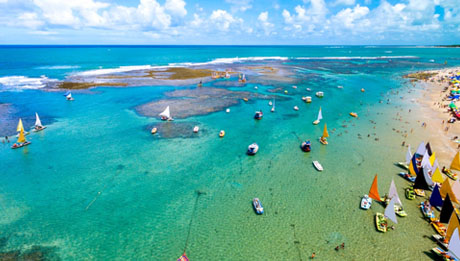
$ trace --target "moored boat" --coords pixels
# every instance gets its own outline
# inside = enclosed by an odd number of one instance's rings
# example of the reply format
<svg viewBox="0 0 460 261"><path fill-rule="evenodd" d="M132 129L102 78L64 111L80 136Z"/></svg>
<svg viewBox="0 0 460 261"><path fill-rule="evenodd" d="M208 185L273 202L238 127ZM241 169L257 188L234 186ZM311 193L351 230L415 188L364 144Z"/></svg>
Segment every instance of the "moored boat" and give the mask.
<svg viewBox="0 0 460 261"><path fill-rule="evenodd" d="M246 102L248 102L248 98L245 97L242 99Z"/></svg>
<svg viewBox="0 0 460 261"><path fill-rule="evenodd" d="M323 168L321 164L317 161L314 161L312 162L315 168L319 171L323 171Z"/></svg>
<svg viewBox="0 0 460 261"><path fill-rule="evenodd" d="M254 144L250 144L248 147L247 154L250 155L255 155L258 151L259 147L257 143L252 143Z"/></svg>
<svg viewBox="0 0 460 261"><path fill-rule="evenodd" d="M371 207L372 203L372 199L366 194L362 197L361 202L360 206L361 208L362 209L367 210Z"/></svg>
<svg viewBox="0 0 460 261"><path fill-rule="evenodd" d="M429 205L424 203L425 202L421 202L420 204L420 208L425 218L431 220L435 218L434 211L432 211L430 206Z"/></svg>
<svg viewBox="0 0 460 261"><path fill-rule="evenodd" d="M451 170L444 167L443 167L442 171L446 176L455 181L459 178L458 177L457 174L452 172Z"/></svg>
<svg viewBox="0 0 460 261"><path fill-rule="evenodd" d="M20 148L26 146L27 146L32 143L28 141L27 141L24 134L24 129L21 118L20 120L19 118L19 122L17 128L18 133L19 131L18 138L17 142L12 145L11 148L14 149Z"/></svg>
<svg viewBox="0 0 460 261"><path fill-rule="evenodd" d="M446 242L444 237L438 234L434 234L433 236L432 234L432 238L442 247L447 250L448 249L448 245L447 242Z"/></svg>
<svg viewBox="0 0 460 261"><path fill-rule="evenodd" d="M350 114L350 116L354 117L358 117L357 113L353 112L348 113Z"/></svg>
<svg viewBox="0 0 460 261"><path fill-rule="evenodd" d="M195 126L193 129L194 134L195 133L198 133L199 129L199 126Z"/></svg>
<svg viewBox="0 0 460 261"><path fill-rule="evenodd" d="M312 99L311 96L306 96L305 99L306 104L307 103L311 103Z"/></svg>
<svg viewBox="0 0 460 261"><path fill-rule="evenodd" d="M448 252L446 251L444 251L438 247L434 248L433 248L430 250L442 258L442 260L447 261L455 261L458 260L450 256Z"/></svg>
<svg viewBox="0 0 460 261"><path fill-rule="evenodd" d="M407 215L407 214L404 210L402 206L398 205L394 205L394 209L396 214L401 217L406 217Z"/></svg>
<svg viewBox="0 0 460 261"><path fill-rule="evenodd" d="M327 145L328 144L327 137L329 137L329 135L327 129L327 125L325 124L323 131L323 133L321 137L319 139L320 143L324 145Z"/></svg>
<svg viewBox="0 0 460 261"><path fill-rule="evenodd" d="M273 100L273 105L270 111L273 112L275 112L275 100Z"/></svg>
<svg viewBox="0 0 460 261"><path fill-rule="evenodd" d="M157 132L157 128L155 127L153 127L151 131L151 134L156 134Z"/></svg>
<svg viewBox="0 0 460 261"><path fill-rule="evenodd" d="M388 223L386 218L385 217L382 213L376 213L375 218L376 227L379 232L383 232L383 233L387 232Z"/></svg>
<svg viewBox="0 0 460 261"><path fill-rule="evenodd" d="M219 137L221 137L221 138L225 136L225 131L223 130L222 129L219 133Z"/></svg>
<svg viewBox="0 0 460 261"><path fill-rule="evenodd" d="M436 219L437 220L432 220L431 224L438 234L444 237L446 236L447 229L440 221Z"/></svg>
<svg viewBox="0 0 460 261"><path fill-rule="evenodd" d="M416 196L423 197L425 196L425 191L422 189L413 189L414 193L415 191Z"/></svg>
<svg viewBox="0 0 460 261"><path fill-rule="evenodd" d="M227 108L226 111L226 113L229 113L230 112L230 108Z"/></svg>
<svg viewBox="0 0 460 261"><path fill-rule="evenodd" d="M317 93L316 91L316 96L319 98L323 98L324 97L324 93L322 91L318 91Z"/></svg>
<svg viewBox="0 0 460 261"><path fill-rule="evenodd" d="M253 206L254 209L256 213L260 215L264 213L264 210L261 202L259 198L254 198L252 202Z"/></svg>
<svg viewBox="0 0 460 261"><path fill-rule="evenodd" d="M302 142L301 147L302 151L306 152L310 152L311 150L311 144L310 140L305 140L307 141Z"/></svg>
<svg viewBox="0 0 460 261"><path fill-rule="evenodd" d="M415 193L413 187L407 187L405 190L405 194L407 199L411 200L415 199Z"/></svg>
<svg viewBox="0 0 460 261"><path fill-rule="evenodd" d="M415 180L416 178L411 176L410 174L403 172L401 172L398 174L407 180L411 182L415 182Z"/></svg>
<svg viewBox="0 0 460 261"><path fill-rule="evenodd" d="M296 112L297 111L299 110L298 106L294 106L293 108Z"/></svg>
<svg viewBox="0 0 460 261"><path fill-rule="evenodd" d="M258 120L262 119L263 115L263 113L260 109L259 111L256 111L254 117L254 119Z"/></svg>

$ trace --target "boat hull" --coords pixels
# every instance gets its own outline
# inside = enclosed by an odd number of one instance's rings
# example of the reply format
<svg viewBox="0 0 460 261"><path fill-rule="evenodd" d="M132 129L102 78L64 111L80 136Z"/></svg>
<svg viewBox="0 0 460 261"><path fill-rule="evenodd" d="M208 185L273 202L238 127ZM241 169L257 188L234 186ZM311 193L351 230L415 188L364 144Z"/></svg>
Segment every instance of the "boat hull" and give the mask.
<svg viewBox="0 0 460 261"><path fill-rule="evenodd" d="M369 195L366 195L362 198L360 206L362 210L363 209L366 210L370 209L370 208L372 204L372 199L367 196Z"/></svg>
<svg viewBox="0 0 460 261"><path fill-rule="evenodd" d="M376 227L377 231L384 233L387 232L387 225L388 227L387 221L383 214L382 213L378 213L375 215L375 219Z"/></svg>
<svg viewBox="0 0 460 261"><path fill-rule="evenodd" d="M264 211L262 204L258 198L254 198L252 204L253 202L253 207L255 212L257 213L255 214L261 215L265 212Z"/></svg>
<svg viewBox="0 0 460 261"><path fill-rule="evenodd" d="M27 146L31 144L31 142L27 141L26 142L20 143L16 143L10 148L12 149L16 149L21 148Z"/></svg>
<svg viewBox="0 0 460 261"><path fill-rule="evenodd" d="M322 170L323 172L323 168L321 164L317 161L313 161L313 165L316 169L316 170L321 172Z"/></svg>

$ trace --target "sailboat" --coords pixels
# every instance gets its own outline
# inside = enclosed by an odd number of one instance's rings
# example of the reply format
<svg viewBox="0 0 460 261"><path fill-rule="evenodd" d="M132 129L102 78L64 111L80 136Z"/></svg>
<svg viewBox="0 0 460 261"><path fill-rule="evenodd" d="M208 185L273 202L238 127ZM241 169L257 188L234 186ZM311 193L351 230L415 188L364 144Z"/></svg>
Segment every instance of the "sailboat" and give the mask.
<svg viewBox="0 0 460 261"><path fill-rule="evenodd" d="M161 113L158 115L162 118L160 119L166 121L172 121L173 119L170 115L170 110L168 105L165 110Z"/></svg>
<svg viewBox="0 0 460 261"><path fill-rule="evenodd" d="M319 139L320 143L324 144L322 145L326 145L328 144L327 140L327 136L328 138L329 136L327 129L327 124L325 124L324 127L323 133L321 137Z"/></svg>
<svg viewBox="0 0 460 261"><path fill-rule="evenodd" d="M182 256L177 259L177 261L189 261L189 259L186 254L185 251Z"/></svg>
<svg viewBox="0 0 460 261"><path fill-rule="evenodd" d="M372 199L374 199L378 201L382 201L381 200L378 190L377 177L377 175L375 175L373 182L369 191L369 194L364 195L361 201L361 208L366 210L370 208L372 204Z"/></svg>
<svg viewBox="0 0 460 261"><path fill-rule="evenodd" d="M315 125L319 124L321 119L323 119L321 109L321 107L320 107L317 119L312 123Z"/></svg>
<svg viewBox="0 0 460 261"><path fill-rule="evenodd" d="M271 109L271 112L275 112L275 100L273 100L273 105Z"/></svg>
<svg viewBox="0 0 460 261"><path fill-rule="evenodd" d="M18 124L17 131L19 131L18 139L16 143L13 144L11 148L14 149L26 146L32 143L28 141L27 141L24 134L24 130L22 122L22 120L20 119Z"/></svg>
<svg viewBox="0 0 460 261"><path fill-rule="evenodd" d="M406 154L406 161L404 162L398 162L397 164L404 169L408 170L409 169L409 165L411 161L412 157L411 148L409 144L408 149L408 150Z"/></svg>
<svg viewBox="0 0 460 261"><path fill-rule="evenodd" d="M38 115L38 113L36 113L35 131L36 132L43 130L47 127L45 126L43 126L40 119Z"/></svg>
<svg viewBox="0 0 460 261"><path fill-rule="evenodd" d="M403 217L407 216L407 213L403 210L402 203L397 192L397 190L393 178L392 180L388 194L387 200L390 201L391 199L395 199L394 209L396 214L401 217Z"/></svg>
<svg viewBox="0 0 460 261"><path fill-rule="evenodd" d="M448 251L447 252L437 247L432 249L432 251L443 258L443 260L459 260L460 258L460 239L459 235L458 228L455 228L449 243L447 247Z"/></svg>
<svg viewBox="0 0 460 261"><path fill-rule="evenodd" d="M387 219L389 219L395 223L397 223L396 215L395 210L395 198L391 199L385 210L384 214L380 213L376 213L375 219L376 225L377 230L384 233L387 232L388 227L388 223Z"/></svg>
<svg viewBox="0 0 460 261"><path fill-rule="evenodd" d="M72 96L71 92L69 91L66 95L66 100L69 101L73 101L74 99Z"/></svg>
<svg viewBox="0 0 460 261"><path fill-rule="evenodd" d="M453 170L460 170L460 152L457 152L457 153L454 157L451 163L450 169Z"/></svg>

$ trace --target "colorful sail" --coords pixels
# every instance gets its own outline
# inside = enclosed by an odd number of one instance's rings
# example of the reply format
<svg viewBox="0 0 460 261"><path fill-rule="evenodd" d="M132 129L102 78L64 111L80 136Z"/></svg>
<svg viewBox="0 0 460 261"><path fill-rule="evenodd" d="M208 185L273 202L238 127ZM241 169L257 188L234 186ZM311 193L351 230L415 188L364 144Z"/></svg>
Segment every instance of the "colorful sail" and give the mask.
<svg viewBox="0 0 460 261"><path fill-rule="evenodd" d="M453 211L451 216L449 222L447 229L445 238L448 243L455 229L456 229L460 227L460 223L458 217L456 213L456 211Z"/></svg>
<svg viewBox="0 0 460 261"><path fill-rule="evenodd" d="M429 180L431 184L432 183L430 177L429 177L424 173L426 172L422 172L416 177L413 188L416 189L429 190L430 187L428 182Z"/></svg>
<svg viewBox="0 0 460 261"><path fill-rule="evenodd" d="M442 206L439 220L443 223L448 223L454 209L453 205L450 199L449 195L447 195Z"/></svg>
<svg viewBox="0 0 460 261"><path fill-rule="evenodd" d="M408 149L408 150L406 154L406 164L409 164L413 156L412 157L411 148L409 144Z"/></svg>
<svg viewBox="0 0 460 261"><path fill-rule="evenodd" d="M455 170L460 170L460 150L454 157L451 164L450 169Z"/></svg>
<svg viewBox="0 0 460 261"><path fill-rule="evenodd" d="M22 124L22 119L20 118L17 126L17 130L15 131L20 132L22 129L24 132L23 122Z"/></svg>
<svg viewBox="0 0 460 261"><path fill-rule="evenodd" d="M38 113L36 113L36 119L35 126L39 127L43 127L43 126L40 119L38 115Z"/></svg>
<svg viewBox="0 0 460 261"><path fill-rule="evenodd" d="M329 135L327 129L327 123L326 125L325 123L323 132L322 137L325 138L329 137Z"/></svg>
<svg viewBox="0 0 460 261"><path fill-rule="evenodd" d="M395 223L397 223L397 221L394 207L395 203L395 198L392 198L389 203L385 209L384 216L393 221Z"/></svg>
<svg viewBox="0 0 460 261"><path fill-rule="evenodd" d="M401 207L402 205L401 201L397 192L397 190L393 178L392 181L390 185L390 188L388 193L388 197L391 199L395 198L395 203L398 203Z"/></svg>
<svg viewBox="0 0 460 261"><path fill-rule="evenodd" d="M18 138L17 143L22 143L26 141L24 133L24 131L22 128L19 133L19 134Z"/></svg>
<svg viewBox="0 0 460 261"><path fill-rule="evenodd" d="M375 176L369 192L369 197L375 200L380 201L381 201L380 194L379 196L378 190L377 173Z"/></svg>
<svg viewBox="0 0 460 261"><path fill-rule="evenodd" d="M185 251L184 254L180 257L176 260L178 261L189 261L189 258L187 257Z"/></svg>
<svg viewBox="0 0 460 261"><path fill-rule="evenodd" d="M429 142L427 143L425 149L426 147L426 151L430 157L432 154L432 152L431 147Z"/></svg>
<svg viewBox="0 0 460 261"><path fill-rule="evenodd" d="M430 163L433 167L436 160L435 154L436 154L434 151L430 157Z"/></svg>
<svg viewBox="0 0 460 261"><path fill-rule="evenodd" d="M426 150L425 143L423 142L421 142L417 149L415 154L419 154L417 155L422 156L425 154Z"/></svg>
<svg viewBox="0 0 460 261"><path fill-rule="evenodd" d="M446 198L448 194L449 195L451 200L456 203L459 203L453 191L450 183L450 179L448 178L446 178L442 184L440 191L441 196L444 198Z"/></svg>
<svg viewBox="0 0 460 261"><path fill-rule="evenodd" d="M432 206L437 207L441 207L443 204L443 200L439 191L439 188L437 184L436 184L433 190L429 201Z"/></svg>
<svg viewBox="0 0 460 261"><path fill-rule="evenodd" d="M453 182L451 185L452 190L456 198L459 199L460 197L460 184L458 180L454 181Z"/></svg>
<svg viewBox="0 0 460 261"><path fill-rule="evenodd" d="M455 229L452 236L448 246L448 253L452 256L456 258L457 261L460 257L460 243L459 230L457 229Z"/></svg>
<svg viewBox="0 0 460 261"><path fill-rule="evenodd" d="M440 183L440 185L443 181L443 178L441 173L439 169L439 168L436 167L435 171L433 173L431 178L433 182Z"/></svg>
<svg viewBox="0 0 460 261"><path fill-rule="evenodd" d="M416 164L416 154L414 154L409 165L409 174L412 176L414 176L418 175L419 172Z"/></svg>

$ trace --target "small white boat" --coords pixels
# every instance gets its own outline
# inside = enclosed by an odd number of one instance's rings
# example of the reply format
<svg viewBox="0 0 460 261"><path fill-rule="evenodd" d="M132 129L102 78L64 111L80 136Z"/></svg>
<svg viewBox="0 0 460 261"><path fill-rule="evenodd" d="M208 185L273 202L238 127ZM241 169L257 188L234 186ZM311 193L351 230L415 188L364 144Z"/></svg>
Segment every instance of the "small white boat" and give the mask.
<svg viewBox="0 0 460 261"><path fill-rule="evenodd" d="M315 125L319 124L321 119L323 119L322 114L321 107L320 107L317 119L312 123Z"/></svg>
<svg viewBox="0 0 460 261"><path fill-rule="evenodd" d="M258 147L257 143L254 143L248 146L247 154L250 155L254 155L258 152L259 146Z"/></svg>
<svg viewBox="0 0 460 261"><path fill-rule="evenodd" d="M293 85L295 86L292 86L293 89L297 89L297 86Z"/></svg>
<svg viewBox="0 0 460 261"><path fill-rule="evenodd" d="M343 89L343 86L339 86L341 85L337 86L338 89Z"/></svg>
<svg viewBox="0 0 460 261"><path fill-rule="evenodd" d="M165 110L161 113L159 115L161 118L161 120L166 121L166 120L168 121L172 121L173 119L170 115L170 110L168 105Z"/></svg>
<svg viewBox="0 0 460 261"><path fill-rule="evenodd" d="M311 96L306 96L305 99L306 104L307 103L311 103L312 99L311 100Z"/></svg>
<svg viewBox="0 0 460 261"><path fill-rule="evenodd" d="M199 129L199 126L195 126L193 129L194 134L195 133L198 133Z"/></svg>
<svg viewBox="0 0 460 261"><path fill-rule="evenodd" d="M296 112L297 111L299 110L298 106L294 106L293 108Z"/></svg>
<svg viewBox="0 0 460 261"><path fill-rule="evenodd" d="M324 97L324 93L320 91L318 92L316 92L316 96L320 98L323 98Z"/></svg>
<svg viewBox="0 0 460 261"><path fill-rule="evenodd" d="M268 105L271 106L273 105L272 101L269 101Z"/></svg>
<svg viewBox="0 0 460 261"><path fill-rule="evenodd" d="M361 201L360 207L365 210L367 210L371 207L372 203L372 199L366 194L367 195L364 195Z"/></svg>
<svg viewBox="0 0 460 261"><path fill-rule="evenodd" d="M156 134L157 132L157 128L155 127L153 127L151 131L151 134Z"/></svg>
<svg viewBox="0 0 460 261"><path fill-rule="evenodd" d="M271 112L275 112L275 100L273 100L273 105L271 109Z"/></svg>
<svg viewBox="0 0 460 261"><path fill-rule="evenodd" d="M230 109L228 107L226 110L226 113L229 113L230 111Z"/></svg>
<svg viewBox="0 0 460 261"><path fill-rule="evenodd" d="M258 90L258 87L256 86L253 88L256 90Z"/></svg>
<svg viewBox="0 0 460 261"><path fill-rule="evenodd" d="M317 161L313 161L313 164L315 168L319 171L323 171L323 168L321 164Z"/></svg>
<svg viewBox="0 0 460 261"><path fill-rule="evenodd" d="M310 88L306 88L307 91L311 91L311 89Z"/></svg>
<svg viewBox="0 0 460 261"><path fill-rule="evenodd" d="M219 133L219 137L221 137L221 138L225 136L225 131L223 130L222 129Z"/></svg>

